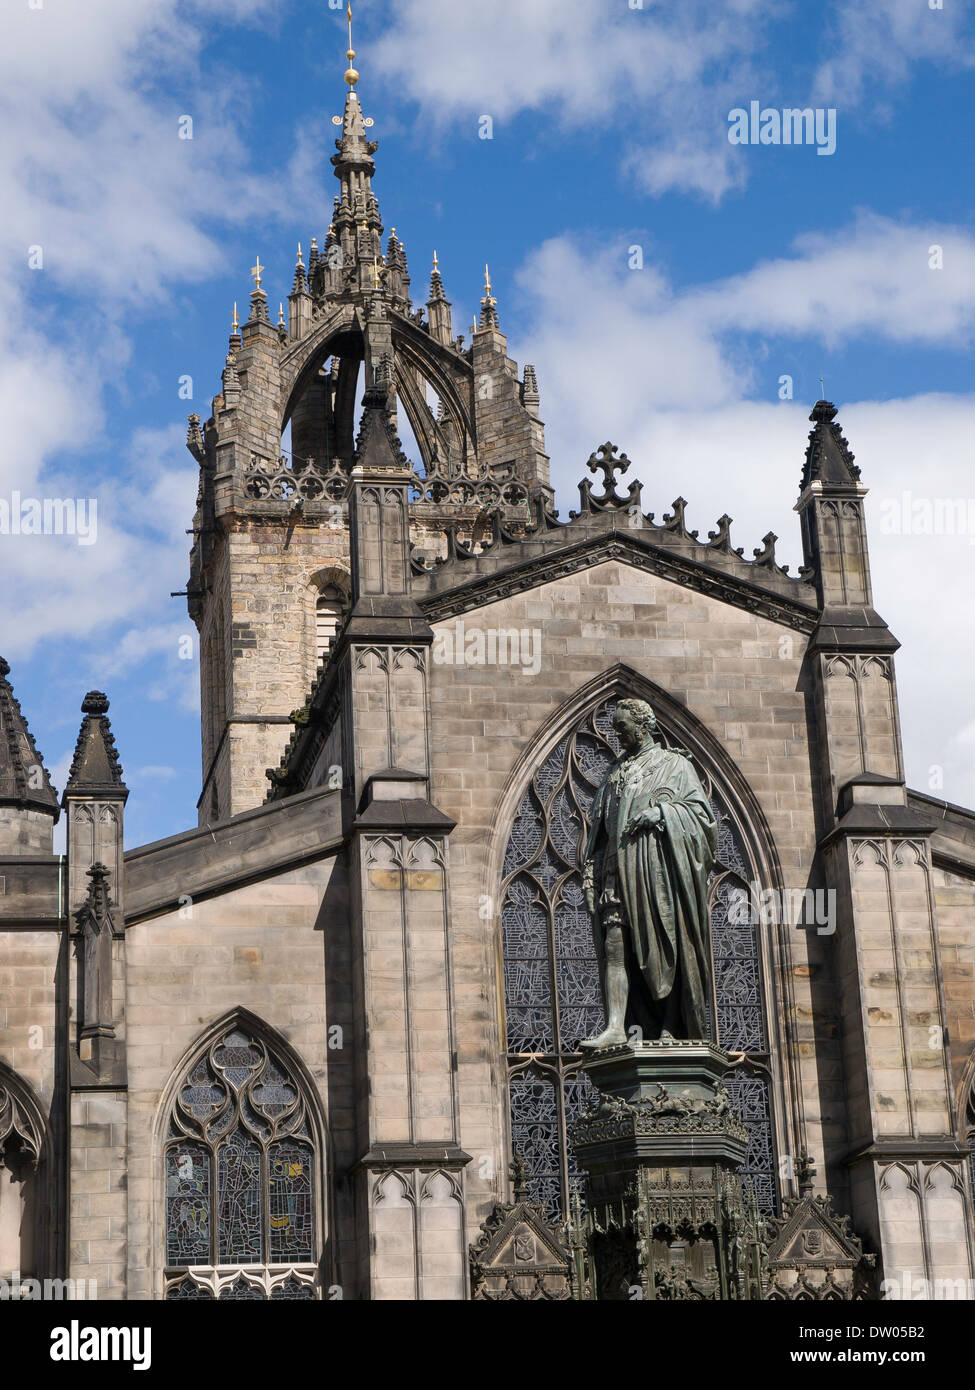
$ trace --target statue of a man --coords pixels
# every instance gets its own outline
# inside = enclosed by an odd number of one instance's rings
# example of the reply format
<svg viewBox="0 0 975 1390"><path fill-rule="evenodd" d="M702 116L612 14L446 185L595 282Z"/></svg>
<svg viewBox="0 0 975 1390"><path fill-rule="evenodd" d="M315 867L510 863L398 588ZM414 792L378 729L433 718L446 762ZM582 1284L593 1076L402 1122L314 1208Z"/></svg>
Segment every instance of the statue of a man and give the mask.
<svg viewBox="0 0 975 1390"><path fill-rule="evenodd" d="M663 748L652 738L657 718L644 700L626 699L619 701L613 723L624 751L608 772L593 802L591 827L584 853L583 882L587 905L593 917L608 1020L604 1032L580 1045L588 1049L627 1041L627 1027L638 1025L645 1040L662 1038L699 1039L706 1037L706 1011L711 989L707 887L716 847L716 818L688 754Z"/></svg>

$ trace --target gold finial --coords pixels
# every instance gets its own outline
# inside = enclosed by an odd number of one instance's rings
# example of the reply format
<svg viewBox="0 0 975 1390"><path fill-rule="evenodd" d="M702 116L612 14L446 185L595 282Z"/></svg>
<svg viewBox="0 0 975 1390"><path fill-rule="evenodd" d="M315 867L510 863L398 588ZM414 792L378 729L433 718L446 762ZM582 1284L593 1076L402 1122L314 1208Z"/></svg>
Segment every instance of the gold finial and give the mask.
<svg viewBox="0 0 975 1390"><path fill-rule="evenodd" d="M298 265L303 265L302 251L302 247L300 242L298 242L297 247L297 261Z"/></svg>
<svg viewBox="0 0 975 1390"><path fill-rule="evenodd" d="M350 2L347 6L348 38L348 44L347 57L349 66L344 75L345 80L350 89L354 89L360 75L352 65L354 59L356 55L352 45L352 11Z"/></svg>
<svg viewBox="0 0 975 1390"><path fill-rule="evenodd" d="M266 268L266 266L262 266L258 255L255 266L251 270L251 275L255 282L255 288L258 292L261 288L262 282L262 273Z"/></svg>
<svg viewBox="0 0 975 1390"><path fill-rule="evenodd" d="M239 332L238 309L237 302L235 300L233 310L232 333L236 336Z"/></svg>
<svg viewBox="0 0 975 1390"><path fill-rule="evenodd" d="M438 259L437 252L438 251L434 250L433 255L433 268L435 272L438 268Z"/></svg>
<svg viewBox="0 0 975 1390"><path fill-rule="evenodd" d="M485 266L485 294L490 297L492 290L489 269L487 263Z"/></svg>

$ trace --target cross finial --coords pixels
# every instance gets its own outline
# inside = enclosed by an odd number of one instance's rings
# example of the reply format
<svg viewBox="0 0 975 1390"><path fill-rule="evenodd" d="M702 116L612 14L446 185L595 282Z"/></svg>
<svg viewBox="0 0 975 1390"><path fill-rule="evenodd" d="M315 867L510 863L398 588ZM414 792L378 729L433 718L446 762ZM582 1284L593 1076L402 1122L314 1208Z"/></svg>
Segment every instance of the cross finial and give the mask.
<svg viewBox="0 0 975 1390"><path fill-rule="evenodd" d="M824 378L822 374L819 377L821 392L820 399L825 399L825 391Z"/></svg>
<svg viewBox="0 0 975 1390"><path fill-rule="evenodd" d="M625 453L620 453L614 444L606 442L590 455L587 465L590 472L602 471L605 496L615 496L616 476L624 473L628 470L630 461Z"/></svg>
<svg viewBox="0 0 975 1390"><path fill-rule="evenodd" d="M256 263L250 273L255 282L255 289L260 291L262 283L262 273L266 268L266 266L262 266L258 255L256 259Z"/></svg>

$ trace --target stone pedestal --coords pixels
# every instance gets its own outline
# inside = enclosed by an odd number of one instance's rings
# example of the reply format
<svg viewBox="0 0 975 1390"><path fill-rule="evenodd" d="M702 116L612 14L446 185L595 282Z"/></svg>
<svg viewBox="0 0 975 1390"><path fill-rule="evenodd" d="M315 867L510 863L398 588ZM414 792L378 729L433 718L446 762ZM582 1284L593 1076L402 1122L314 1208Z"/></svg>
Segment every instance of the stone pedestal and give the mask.
<svg viewBox="0 0 975 1390"><path fill-rule="evenodd" d="M579 1161L588 1174L586 1212L577 1219L583 1239L577 1242L585 1268L577 1271L586 1295L599 1300L670 1299L730 1300L762 1297L758 1215L747 1207L738 1173L748 1146L748 1129L733 1113L722 1081L730 1062L728 1054L710 1042L666 1040L601 1048L590 1053L584 1067L602 1097L575 1126L572 1138Z"/></svg>

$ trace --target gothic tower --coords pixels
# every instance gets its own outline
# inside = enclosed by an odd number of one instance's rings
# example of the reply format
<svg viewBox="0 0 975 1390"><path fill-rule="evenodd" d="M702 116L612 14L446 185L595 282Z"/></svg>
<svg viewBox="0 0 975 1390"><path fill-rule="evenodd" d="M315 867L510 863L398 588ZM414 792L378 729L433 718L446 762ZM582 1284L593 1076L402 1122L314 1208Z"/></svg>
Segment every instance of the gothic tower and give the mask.
<svg viewBox="0 0 975 1390"><path fill-rule="evenodd" d="M451 517L461 537L476 544L498 512L510 526L527 522L532 499L551 494L534 367L526 366L523 381L508 353L488 275L471 341L455 336L436 252L426 308L412 306L406 251L394 228L383 246L384 229L372 183L377 145L360 104L350 39L346 101L332 163L340 187L322 246L313 236L306 266L300 243L287 319L271 320L258 256L247 321L239 325L235 311L220 393L205 424L191 415L187 446L201 465L187 604L200 633L203 783L198 808L201 826L260 805L268 791L264 769L277 765L347 604L350 588L348 489L361 387L388 375L391 425L402 407L418 446L410 490L411 543L419 555L432 560L443 543L443 518ZM290 425L290 451L282 452L282 437Z"/></svg>

